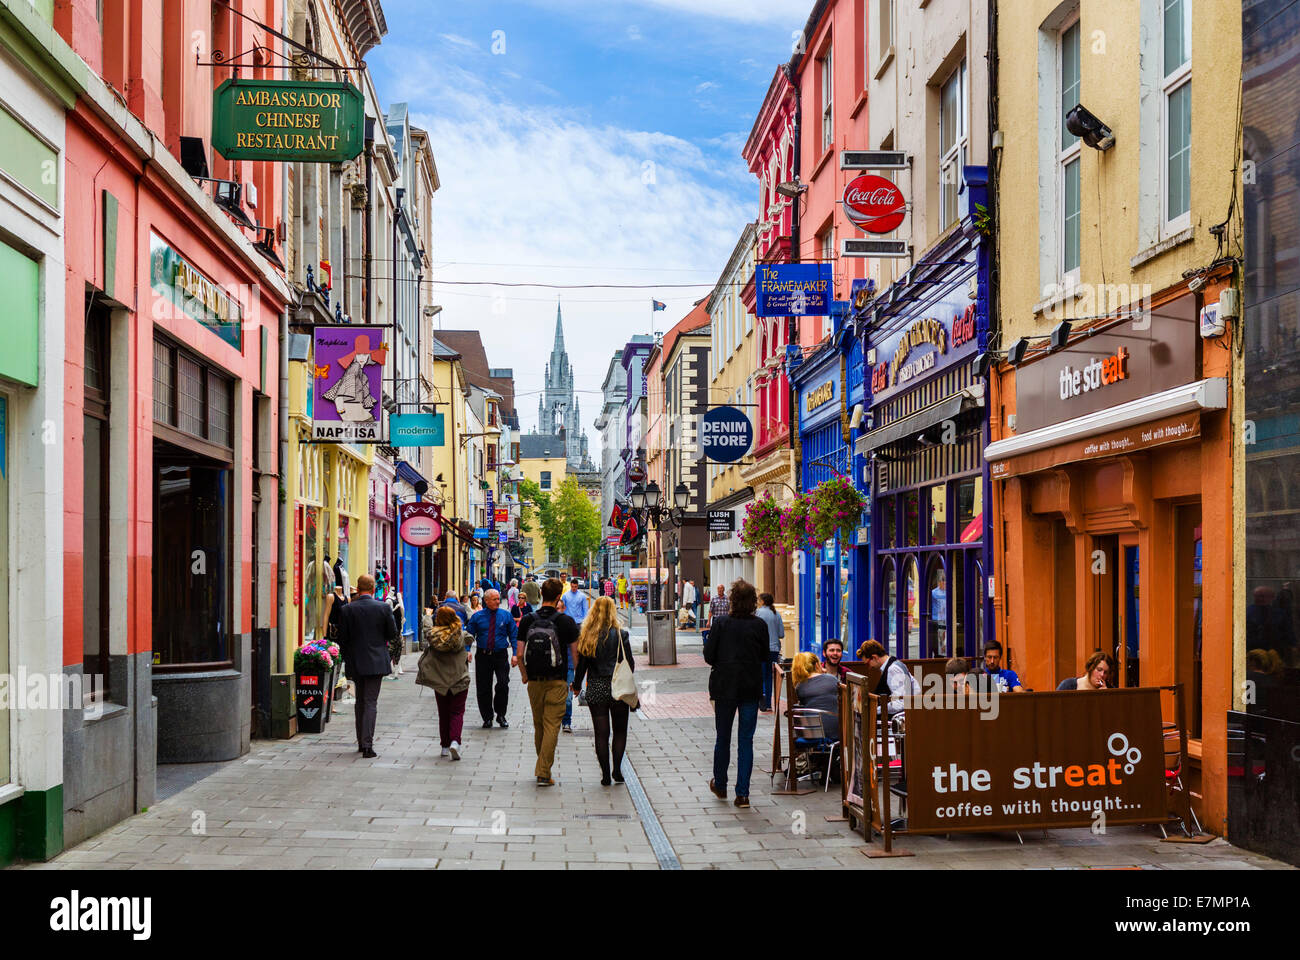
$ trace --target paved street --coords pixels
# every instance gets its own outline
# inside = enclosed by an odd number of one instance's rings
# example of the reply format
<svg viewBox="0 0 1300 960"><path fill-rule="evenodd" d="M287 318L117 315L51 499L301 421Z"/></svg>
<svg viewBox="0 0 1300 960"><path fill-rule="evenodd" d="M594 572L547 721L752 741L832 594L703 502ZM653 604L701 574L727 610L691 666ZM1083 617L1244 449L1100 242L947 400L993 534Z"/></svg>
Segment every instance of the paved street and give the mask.
<svg viewBox="0 0 1300 960"><path fill-rule="evenodd" d="M713 732L697 633L679 637L679 667L650 668L640 656L638 670L648 704L631 722L628 757L632 769L627 786L600 787L587 711L575 706L573 735L561 735L555 771L556 789L534 786L532 732L526 697L516 678L511 689L508 730L481 730L471 690L462 762L440 759L434 699L413 683L414 655L407 655L405 676L383 685L376 742L379 760L361 760L355 752L350 706L342 709L321 735L301 735L292 741L255 741L249 754L234 762L198 769L207 775L149 809L34 869L167 869L316 867L479 869L847 868L880 870L986 868L1287 868L1218 840L1206 845L1163 844L1155 830L1119 827L1103 838L1081 829L1025 836L1023 846L1013 834L903 838L898 845L917 856L885 860L864 857L862 838L825 817L839 815L837 788L800 797L771 797L766 772L771 756L772 716L760 716L751 809L742 811L713 797L708 788ZM167 768L159 780L184 784L186 768ZM632 631L638 650L646 632L640 618Z"/></svg>

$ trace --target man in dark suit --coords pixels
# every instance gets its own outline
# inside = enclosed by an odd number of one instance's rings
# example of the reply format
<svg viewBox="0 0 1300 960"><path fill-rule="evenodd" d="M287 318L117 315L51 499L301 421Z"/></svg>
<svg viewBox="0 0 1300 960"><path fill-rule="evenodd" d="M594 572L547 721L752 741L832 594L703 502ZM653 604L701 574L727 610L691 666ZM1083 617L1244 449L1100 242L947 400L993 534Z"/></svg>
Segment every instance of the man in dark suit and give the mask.
<svg viewBox="0 0 1300 960"><path fill-rule="evenodd" d="M377 758L373 744L378 696L383 678L390 673L389 644L397 639L397 629L392 607L374 598L375 580L370 574L364 574L358 578L356 598L341 611L340 645L349 677L355 682L356 690L355 714L358 749L366 759Z"/></svg>

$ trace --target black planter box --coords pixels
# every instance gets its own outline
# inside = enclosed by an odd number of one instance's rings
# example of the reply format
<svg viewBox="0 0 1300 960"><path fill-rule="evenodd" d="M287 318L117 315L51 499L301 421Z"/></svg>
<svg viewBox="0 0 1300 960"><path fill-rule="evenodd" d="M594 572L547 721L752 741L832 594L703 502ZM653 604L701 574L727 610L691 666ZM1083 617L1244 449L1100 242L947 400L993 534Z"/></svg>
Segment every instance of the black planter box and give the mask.
<svg viewBox="0 0 1300 960"><path fill-rule="evenodd" d="M297 717L297 728L300 733L320 733L326 720L329 704L330 691L328 685L332 680L332 670L327 668L309 668L303 667L296 672L295 683L295 701Z"/></svg>

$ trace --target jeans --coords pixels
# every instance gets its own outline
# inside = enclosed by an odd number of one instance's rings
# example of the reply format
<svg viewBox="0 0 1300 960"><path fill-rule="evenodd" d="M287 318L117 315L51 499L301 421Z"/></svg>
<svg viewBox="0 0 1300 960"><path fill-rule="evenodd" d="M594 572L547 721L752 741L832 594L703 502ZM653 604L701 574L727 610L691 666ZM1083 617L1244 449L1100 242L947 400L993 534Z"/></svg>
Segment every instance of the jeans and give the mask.
<svg viewBox="0 0 1300 960"><path fill-rule="evenodd" d="M561 679L549 680L531 679L526 686L532 711L537 759L534 774L540 778L550 778L563 710L566 681Z"/></svg>
<svg viewBox="0 0 1300 960"><path fill-rule="evenodd" d="M493 712L499 718L504 717L507 709L510 674L510 654L508 649L500 648L491 653L479 652L474 659L478 706L484 722L490 722L493 718ZM493 691L493 681L494 677L496 682Z"/></svg>
<svg viewBox="0 0 1300 960"><path fill-rule="evenodd" d="M566 707L562 722L564 726L570 726L572 719L573 695L571 688L575 677L575 670L573 666L570 666L567 673L567 682L569 687L566 702Z"/></svg>
<svg viewBox="0 0 1300 960"><path fill-rule="evenodd" d="M732 728L735 717L739 713L739 725L737 751L737 770L735 793L736 797L748 797L753 763L753 738L757 727L758 705L757 700L743 701L727 700L715 702L716 741L714 751L714 780L716 788L725 791L727 787L727 777L730 764L730 753Z"/></svg>
<svg viewBox="0 0 1300 960"><path fill-rule="evenodd" d="M772 705L772 696L773 674L772 664L779 662L780 654L776 652L769 652L769 660L764 666L762 696L760 700L760 708L764 710L770 710Z"/></svg>
<svg viewBox="0 0 1300 960"><path fill-rule="evenodd" d="M453 742L460 742L462 736L463 722L468 689L455 694L443 694L435 692L438 714L440 738L440 746L445 749Z"/></svg>

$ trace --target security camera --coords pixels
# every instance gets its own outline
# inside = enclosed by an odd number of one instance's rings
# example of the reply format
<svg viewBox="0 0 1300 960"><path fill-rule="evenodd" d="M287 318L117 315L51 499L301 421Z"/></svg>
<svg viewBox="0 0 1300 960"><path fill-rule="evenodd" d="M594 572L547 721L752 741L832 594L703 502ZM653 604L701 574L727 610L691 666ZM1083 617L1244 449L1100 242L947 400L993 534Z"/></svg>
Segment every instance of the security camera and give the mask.
<svg viewBox="0 0 1300 960"><path fill-rule="evenodd" d="M1116 141L1112 131L1094 115L1080 104L1070 110L1066 117L1066 128L1073 135L1079 137L1091 147L1103 151L1110 149Z"/></svg>
<svg viewBox="0 0 1300 960"><path fill-rule="evenodd" d="M863 404L859 403L853 409L850 421L850 428L855 429L860 428L864 415L864 408Z"/></svg>

